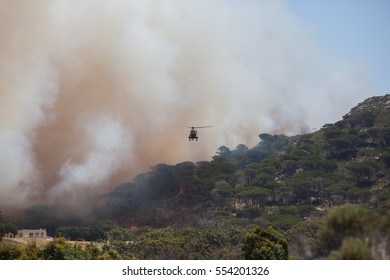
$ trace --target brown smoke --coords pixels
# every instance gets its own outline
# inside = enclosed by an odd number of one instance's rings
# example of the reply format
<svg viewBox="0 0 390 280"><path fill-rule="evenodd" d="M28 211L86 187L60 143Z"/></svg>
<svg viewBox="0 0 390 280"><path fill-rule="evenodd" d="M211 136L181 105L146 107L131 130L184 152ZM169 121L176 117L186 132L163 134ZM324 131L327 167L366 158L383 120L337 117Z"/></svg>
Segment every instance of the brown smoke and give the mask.
<svg viewBox="0 0 390 280"><path fill-rule="evenodd" d="M116 1L42 0L38 1L8 0L0 1L0 206L28 204L40 202L75 202L86 193L95 194L107 190L158 163L175 163L186 160L209 160L219 146L226 145L233 148L241 143L251 146L257 143L260 132L296 133L336 120L358 101L371 94L364 79L351 65L327 53L315 44L311 31L288 11L284 1L241 1L197 0L179 1L163 0ZM196 126L215 125L199 131L200 141L188 143L186 126Z"/></svg>

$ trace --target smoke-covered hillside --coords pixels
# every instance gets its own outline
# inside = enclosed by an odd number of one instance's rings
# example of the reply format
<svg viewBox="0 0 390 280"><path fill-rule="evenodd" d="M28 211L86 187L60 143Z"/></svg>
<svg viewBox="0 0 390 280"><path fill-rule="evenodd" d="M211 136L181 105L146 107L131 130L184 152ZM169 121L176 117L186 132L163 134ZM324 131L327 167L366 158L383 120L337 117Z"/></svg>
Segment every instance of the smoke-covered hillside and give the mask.
<svg viewBox="0 0 390 280"><path fill-rule="evenodd" d="M349 203L363 205L370 208L390 209L390 121L388 117L390 112L390 94L368 99L355 107L339 121L333 124L326 124L317 132L293 136L260 134L260 143L251 149L241 144L232 149L225 146L220 147L212 161L184 162L174 165L160 164L155 166L147 173L139 174L130 182L121 184L112 192L94 198L94 212L100 219L109 218L129 226L134 225L147 225L153 227L167 225L189 225L242 223L269 224L286 229L303 219L319 217L325 211L336 206Z"/></svg>
<svg viewBox="0 0 390 280"><path fill-rule="evenodd" d="M39 205L26 209L24 219L16 221L21 227L45 227L51 235L64 236L71 239L95 240L105 238L119 241L131 239L135 242L127 245L116 243L112 247L124 256L152 259L169 258L242 258L242 246L245 233L255 226L264 228L271 226L283 234L288 242L289 252L294 258L377 259L389 259L390 243L388 239L390 216L390 122L388 116L390 112L390 95L369 98L355 107L339 121L333 124L326 124L317 132L293 136L260 134L260 143L251 149L241 143L234 148L221 146L211 161L183 162L174 165L162 164L155 165L149 172L138 174L133 180L118 185L114 190L101 195L90 196L83 206L86 211L77 213L68 211L61 206ZM193 235L193 242L185 241ZM165 250L156 251L156 246Z"/></svg>
<svg viewBox="0 0 390 280"><path fill-rule="evenodd" d="M18 209L37 204L54 204L78 211L86 195L103 193L112 190L114 186L161 162L172 164L187 160L194 161L209 160L220 145L232 146L240 142L253 147L257 142L257 131L290 135L317 128L324 123L336 120L357 101L372 95L369 84L357 68L322 48L315 39L310 28L289 11L286 1L169 1L150 0L134 1L83 1L41 0L38 5L35 1L0 1L0 171L0 204L3 209L12 207ZM187 142L187 131L178 127L214 124L213 130L204 131L204 138L196 145Z"/></svg>

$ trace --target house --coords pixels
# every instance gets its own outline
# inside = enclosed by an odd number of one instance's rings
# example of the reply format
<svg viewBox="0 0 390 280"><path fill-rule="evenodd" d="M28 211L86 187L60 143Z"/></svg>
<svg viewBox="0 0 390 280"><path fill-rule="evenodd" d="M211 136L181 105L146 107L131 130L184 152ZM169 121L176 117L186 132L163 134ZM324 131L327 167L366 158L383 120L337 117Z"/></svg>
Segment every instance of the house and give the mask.
<svg viewBox="0 0 390 280"><path fill-rule="evenodd" d="M9 238L15 238L15 235L13 233L9 232L3 235L5 236L2 237Z"/></svg>
<svg viewBox="0 0 390 280"><path fill-rule="evenodd" d="M15 237L22 238L47 238L47 233L46 229L21 229L23 230L18 230L17 236Z"/></svg>

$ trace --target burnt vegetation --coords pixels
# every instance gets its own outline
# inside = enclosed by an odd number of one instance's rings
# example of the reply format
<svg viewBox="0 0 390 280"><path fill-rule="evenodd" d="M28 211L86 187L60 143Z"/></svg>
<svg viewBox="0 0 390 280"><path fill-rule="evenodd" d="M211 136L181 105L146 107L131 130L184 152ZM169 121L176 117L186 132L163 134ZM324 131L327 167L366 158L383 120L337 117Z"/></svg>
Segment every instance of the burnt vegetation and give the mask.
<svg viewBox="0 0 390 280"><path fill-rule="evenodd" d="M139 241L116 249L127 252L133 248L132 258L244 258L240 245L245 239L245 231L256 227L265 229L271 227L283 235L288 243L290 258L308 259L323 258L346 258L383 259L390 258L390 161L390 95L370 98L356 106L338 122L324 125L319 131L298 136L274 135L263 133L259 135L260 143L251 149L242 144L232 149L225 146L220 147L211 161L193 162L183 162L175 165L159 164L146 173L137 175L132 181L117 186L114 191L93 198L95 207L88 214L97 221L111 220L120 228L134 228L130 236L116 239L131 239ZM70 239L73 228L63 226L53 233ZM101 240L109 237L101 228L97 235ZM191 256L185 253L190 246L201 246L191 252ZM161 246L173 255L161 255L163 250L152 246ZM77 228L90 236L94 233L84 228ZM83 239L83 235L73 233L75 238ZM148 246L156 251L141 251ZM222 250L229 244L231 251ZM192 245L198 238L203 241Z"/></svg>

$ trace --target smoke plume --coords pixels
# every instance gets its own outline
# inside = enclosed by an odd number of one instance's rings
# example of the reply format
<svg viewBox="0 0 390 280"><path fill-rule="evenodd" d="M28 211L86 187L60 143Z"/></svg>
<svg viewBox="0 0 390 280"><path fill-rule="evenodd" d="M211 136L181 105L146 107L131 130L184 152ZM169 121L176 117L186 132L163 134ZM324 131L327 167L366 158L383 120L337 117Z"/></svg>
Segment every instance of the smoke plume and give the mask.
<svg viewBox="0 0 390 280"><path fill-rule="evenodd" d="M258 134L263 132L293 134L318 128L325 123L337 120L359 101L371 95L368 83L356 66L328 52L317 44L312 30L288 11L286 1L165 0L113 1L95 0L40 0L36 1L2 0L0 7L0 206L24 206L36 203L76 203L85 193L97 194L107 190L158 163L176 163L182 161L209 160L220 146L225 145L233 148L240 143L252 146L258 142ZM187 126L201 126L213 124L213 128L199 130L199 141L189 142Z"/></svg>

